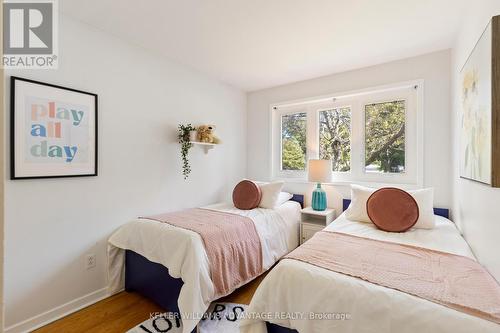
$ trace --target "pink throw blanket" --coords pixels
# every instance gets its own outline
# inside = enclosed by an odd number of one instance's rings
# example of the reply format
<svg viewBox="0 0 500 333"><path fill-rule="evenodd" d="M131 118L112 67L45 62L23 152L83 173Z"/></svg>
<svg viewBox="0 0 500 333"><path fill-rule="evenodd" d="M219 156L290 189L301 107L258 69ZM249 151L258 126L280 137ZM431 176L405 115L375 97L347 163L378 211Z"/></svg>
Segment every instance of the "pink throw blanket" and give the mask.
<svg viewBox="0 0 500 333"><path fill-rule="evenodd" d="M359 278L385 287L398 290L445 306L472 315L500 324L500 287L496 280L477 262L467 257L406 245L364 238L341 233L323 231L317 233L307 242L286 256L286 258L302 261L325 269Z"/></svg>
<svg viewBox="0 0 500 333"><path fill-rule="evenodd" d="M248 282L263 272L261 243L254 224L250 218L234 214L197 208L182 211L150 216L144 218L162 222L198 233L202 238L209 262L211 279L214 285L216 298L229 294L236 288Z"/></svg>

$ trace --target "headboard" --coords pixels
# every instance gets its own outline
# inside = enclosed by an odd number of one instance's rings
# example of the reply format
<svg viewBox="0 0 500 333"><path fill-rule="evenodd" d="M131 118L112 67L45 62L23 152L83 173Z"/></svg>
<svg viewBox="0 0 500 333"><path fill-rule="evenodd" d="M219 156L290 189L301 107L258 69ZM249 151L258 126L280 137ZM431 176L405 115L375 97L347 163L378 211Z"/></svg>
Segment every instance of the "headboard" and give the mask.
<svg viewBox="0 0 500 333"><path fill-rule="evenodd" d="M449 219L449 209L441 208L434 208L434 214L437 215L444 217L448 219ZM345 211L348 207L351 201L350 199L343 199L343 211Z"/></svg>
<svg viewBox="0 0 500 333"><path fill-rule="evenodd" d="M304 195L298 194L293 194L293 197L289 200L297 202L301 205L301 208L304 208Z"/></svg>

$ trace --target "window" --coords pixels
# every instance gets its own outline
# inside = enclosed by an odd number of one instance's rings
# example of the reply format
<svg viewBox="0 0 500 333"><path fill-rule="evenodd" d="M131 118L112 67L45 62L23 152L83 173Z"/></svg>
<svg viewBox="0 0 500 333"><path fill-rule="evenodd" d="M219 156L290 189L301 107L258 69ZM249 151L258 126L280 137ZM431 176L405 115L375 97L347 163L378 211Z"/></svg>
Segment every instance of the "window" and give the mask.
<svg viewBox="0 0 500 333"><path fill-rule="evenodd" d="M401 173L405 171L405 100L387 102L367 105L365 107L365 168L366 172L392 173Z"/></svg>
<svg viewBox="0 0 500 333"><path fill-rule="evenodd" d="M302 112L303 113L295 113L281 116L281 143L282 147L281 160L281 170L306 170L306 132L307 114Z"/></svg>
<svg viewBox="0 0 500 333"><path fill-rule="evenodd" d="M339 108L321 111L319 113L319 159L332 159L332 171L341 172L345 172L350 170L351 149L351 111L349 107L342 108Z"/></svg>
<svg viewBox="0 0 500 333"><path fill-rule="evenodd" d="M334 182L389 183L422 185L422 93L423 81L417 81L404 84L364 90L360 92L353 92L303 101L279 104L272 107L272 173L275 178L294 178L305 180L307 176L307 160L313 158L332 159L332 178Z"/></svg>

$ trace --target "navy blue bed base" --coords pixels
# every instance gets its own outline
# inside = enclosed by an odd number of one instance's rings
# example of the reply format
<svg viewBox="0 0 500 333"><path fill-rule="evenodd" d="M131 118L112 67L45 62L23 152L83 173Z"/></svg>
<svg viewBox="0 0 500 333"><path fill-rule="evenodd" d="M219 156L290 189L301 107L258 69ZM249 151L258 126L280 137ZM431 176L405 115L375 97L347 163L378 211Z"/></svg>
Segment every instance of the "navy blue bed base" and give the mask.
<svg viewBox="0 0 500 333"><path fill-rule="evenodd" d="M266 322L266 325L268 333L298 333L298 331L296 330L284 327L274 324L272 324L268 322Z"/></svg>
<svg viewBox="0 0 500 333"><path fill-rule="evenodd" d="M434 208L434 214L440 216L444 217L448 219L449 219L449 209L441 208ZM351 201L350 199L343 199L343 211L345 211L348 207Z"/></svg>
<svg viewBox="0 0 500 333"><path fill-rule="evenodd" d="M142 295L152 300L164 309L173 312L179 313L177 301L183 282L180 278L175 278L171 277L166 267L160 264L152 262L136 252L130 250L126 250L125 255L125 290L137 292Z"/></svg>

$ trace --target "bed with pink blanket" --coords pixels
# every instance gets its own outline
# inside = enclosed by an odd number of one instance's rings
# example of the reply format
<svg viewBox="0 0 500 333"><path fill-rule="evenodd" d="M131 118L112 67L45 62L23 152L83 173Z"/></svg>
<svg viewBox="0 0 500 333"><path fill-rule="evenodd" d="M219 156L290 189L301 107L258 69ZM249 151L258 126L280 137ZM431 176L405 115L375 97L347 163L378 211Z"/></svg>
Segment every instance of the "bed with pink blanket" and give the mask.
<svg viewBox="0 0 500 333"><path fill-rule="evenodd" d="M110 237L108 251L110 292L114 293L124 289L138 292L152 299L167 310L181 313L184 333L191 332L212 301L229 294L239 287L249 282L270 268L282 257L298 246L300 213L301 205L295 201L289 201L273 209L258 208L250 210L240 210L229 204L221 204L169 213L142 217L125 224Z"/></svg>
<svg viewBox="0 0 500 333"><path fill-rule="evenodd" d="M500 332L500 291L497 281L481 266L477 263L469 247L453 223L444 217L436 216L436 227L430 230L422 229L412 229L403 233L390 233L379 230L373 224L347 220L344 214L300 247L285 257L266 277L257 290L247 311L250 316L241 325L242 333L267 333L266 322L274 324L271 331L278 328L277 332L339 333L351 332Z"/></svg>

